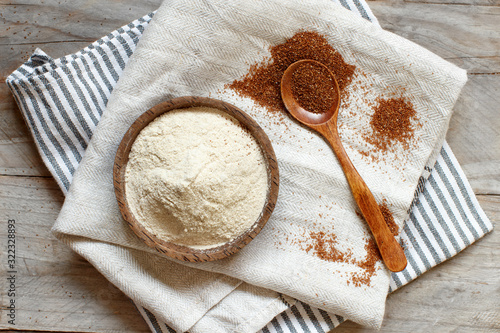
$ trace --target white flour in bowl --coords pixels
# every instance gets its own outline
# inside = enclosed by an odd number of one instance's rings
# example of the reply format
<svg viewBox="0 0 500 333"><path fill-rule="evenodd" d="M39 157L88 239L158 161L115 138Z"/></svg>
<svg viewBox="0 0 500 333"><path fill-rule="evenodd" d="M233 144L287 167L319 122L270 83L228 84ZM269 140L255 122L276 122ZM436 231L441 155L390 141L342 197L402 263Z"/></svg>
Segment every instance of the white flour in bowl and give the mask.
<svg viewBox="0 0 500 333"><path fill-rule="evenodd" d="M147 230L161 239L182 245L193 247L213 247L229 241L240 235L257 221L266 202L268 185L266 161L259 145L255 139L236 119L217 109L206 107L194 107L170 111L158 117L141 131L134 142L130 153L125 176L127 201L134 216Z"/></svg>

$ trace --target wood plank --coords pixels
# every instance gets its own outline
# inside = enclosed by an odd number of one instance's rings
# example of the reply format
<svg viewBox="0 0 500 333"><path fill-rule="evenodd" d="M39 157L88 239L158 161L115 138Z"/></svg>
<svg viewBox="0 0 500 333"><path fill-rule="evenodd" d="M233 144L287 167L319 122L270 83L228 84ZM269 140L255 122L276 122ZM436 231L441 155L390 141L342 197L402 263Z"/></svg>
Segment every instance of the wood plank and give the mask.
<svg viewBox="0 0 500 333"><path fill-rule="evenodd" d="M131 0L115 1L69 1L47 0L28 0L22 1L18 0L0 4L0 31L4 31L0 35L0 45L14 45L38 43L71 42L79 41L91 42L133 20L143 16L157 9L161 3L161 0L135 1ZM65 55L61 53L57 57Z"/></svg>
<svg viewBox="0 0 500 333"><path fill-rule="evenodd" d="M467 0L404 0L407 2L421 3L432 4L444 4L451 5L449 4L462 5L486 6L499 6L500 4L500 0L473 0L475 1Z"/></svg>
<svg viewBox="0 0 500 333"><path fill-rule="evenodd" d="M451 122L448 137L451 147L455 151L467 174L470 175L473 188L481 193L499 193L498 180L498 170L495 166L500 159L500 149L477 149L478 146L492 148L496 145L495 139L491 140L500 120L494 111L500 97L496 92L500 86L500 80L497 75L486 77L475 75L470 77L470 81L464 89ZM0 159L6 161L6 166L1 170L2 174L48 175L47 171L41 162L32 146L28 142L32 141L30 135L23 135L10 140L6 134L0 141L5 146L0 153ZM10 62L0 68L3 78L20 64L20 55L26 58L36 46L42 46L50 55L57 56L73 52L86 45L88 41L77 43L52 43L48 40L46 44L14 45L4 51ZM420 14L419 19L412 22L400 22L397 26L391 23L389 27L399 34L405 36L407 30L416 31L421 21L427 20L423 26L433 26L433 37L422 35L416 38L416 42L433 45L437 35L441 35L448 30L452 30L453 26L445 22L433 23L434 16L427 18L428 8ZM380 17L386 15L385 19L392 23L393 16L402 17L410 17L409 13L418 13L422 12L421 8L416 8L412 6L422 6L421 2L401 5L399 10L391 14L389 10L399 6L394 6L392 1L370 2L376 15ZM480 142L468 140L470 136L482 137L482 133L463 129L469 127L469 119L476 110L483 114L479 117L473 117L474 129L486 129L489 134ZM25 32L24 36L20 34L9 42L20 43L25 37L32 42L37 41L39 36ZM453 10L451 16L456 15L449 22L459 21L469 13L460 6L459 10ZM7 110L17 110L7 90L5 101ZM4 116L2 111L2 118L13 119L17 116L16 125L22 124L21 116L9 114ZM12 121L3 121L0 126L3 132L15 127L11 127ZM488 63L488 68L493 68L496 57L481 60ZM101 29L93 37L97 38L110 30ZM466 48L475 52L483 52L481 48L475 48L470 45ZM492 38L498 43L500 33L498 29ZM15 6L5 6L11 9L11 14L20 9ZM482 20L486 14L482 13L474 22ZM460 34L456 33L452 42L456 43ZM490 46L498 51L499 47L492 46L484 41L483 45ZM35 4L26 6L35 9L41 9ZM460 66L461 59L457 58L453 60ZM437 6L437 12L442 12L442 6ZM24 131L11 131L24 134L28 133ZM54 8L54 2L46 8ZM71 10L64 7L58 11ZM489 92L485 99L483 92ZM486 179L480 175L486 172ZM55 30L48 25L47 30ZM5 107L0 103L0 111ZM485 154L489 154L486 159L483 158ZM436 15L440 18L447 15ZM382 13L376 12L382 8ZM471 55L471 59L478 57Z"/></svg>
<svg viewBox="0 0 500 333"><path fill-rule="evenodd" d="M88 45L88 42L62 42L60 43L34 44L12 45L13 46L0 45L0 54L4 55L0 59L0 175L50 176L50 173L45 166L37 150L30 132L17 105L13 96L5 82L6 78L27 59L34 51L38 47L51 56L56 55L60 56L73 53Z"/></svg>
<svg viewBox="0 0 500 333"><path fill-rule="evenodd" d="M33 331L142 332L149 331L130 301L84 260L52 237L50 229L64 200L61 193L43 165L21 116L3 81L25 59L39 46L54 58L76 51L109 32L157 8L163 0L135 1L100 1L14 0L0 6L0 127L0 175L9 175L0 178L0 237L5 238L7 219L14 217L19 225L18 256L19 260L18 299L19 309L16 327L8 326L3 315L0 319L0 330L16 329ZM383 0L368 2L383 27L412 40L465 69L471 74L455 109L447 139L465 171L476 193L491 194L479 196L480 203L495 225L500 220L499 177L500 154L498 106L500 102L500 0L415 0L405 1ZM495 332L500 330L498 287L499 258L495 254L500 245L499 234L496 230L449 261L435 268L388 298L386 315L382 332L412 331L417 332ZM351 323L344 323L336 332L372 332ZM6 299L2 292L2 306ZM0 259L5 263L5 252Z"/></svg>
<svg viewBox="0 0 500 333"><path fill-rule="evenodd" d="M0 4L0 71L0 175L50 176L37 151L32 138L13 98L5 82L6 77L19 66L26 61L36 48L40 48L54 58L60 57L77 51L110 32L158 8L162 0L154 0L139 2L130 0L90 2L80 1L31 0L27 1L12 1Z"/></svg>
<svg viewBox="0 0 500 333"><path fill-rule="evenodd" d="M396 291L388 297L383 325L380 331L363 328L351 322L346 322L333 331L337 333L399 332L498 332L500 328L500 297L498 297L498 287L500 283L500 262L497 251L500 246L500 233L497 229L489 234L451 259L430 270L406 286ZM493 223L497 225L500 220L500 196L479 195L478 198L482 207Z"/></svg>
<svg viewBox="0 0 500 333"><path fill-rule="evenodd" d="M383 28L409 39L463 68L468 70L468 80L455 106L447 137L448 142L469 179L475 193L492 194L500 194L500 119L497 111L500 104L500 5L498 1L484 2L485 6L480 6L474 1L465 0L459 3L452 1L429 2L425 1L415 1L405 2L386 0L382 1L370 1L369 5L380 22Z"/></svg>
<svg viewBox="0 0 500 333"><path fill-rule="evenodd" d="M15 218L17 228L18 287L19 295L16 301L19 306L17 329L36 330L91 331L121 330L120 327L128 327L130 333L148 331L135 309L126 297L105 279L82 258L75 254L51 236L50 229L63 202L62 194L53 180L35 177L23 177L5 176L0 178L0 210L5 218L0 221L0 238L6 239L6 219ZM494 231L452 259L431 270L412 283L389 296L383 332L450 330L465 327L471 332L487 331L498 326L500 298L494 296L500 283L500 275L491 273L500 271L500 261L495 251L500 247L500 232ZM479 195L480 203L494 224L500 222L500 196ZM341 325L338 331L370 332L351 323ZM3 316L0 320L0 329L10 327ZM4 254L1 261L5 262Z"/></svg>
<svg viewBox="0 0 500 333"><path fill-rule="evenodd" d="M16 237L16 293L15 297L16 311L15 326L8 323L9 318L2 313L0 317L0 330L12 328L17 330L103 332L149 332L148 328L133 304L124 294L110 283L86 261L52 236L50 230L61 208L64 198L55 181L50 178L6 176L0 176L0 238L5 245L7 238L7 223L9 219L15 219ZM7 290L6 269L7 258L6 253L1 251L1 267L2 309L10 300L4 291Z"/></svg>
<svg viewBox="0 0 500 333"><path fill-rule="evenodd" d="M489 6L477 6L473 0L463 0L472 5L437 3L430 3L385 0L367 2L383 28L415 42L455 64L471 73L500 73L500 6L496 1Z"/></svg>
<svg viewBox="0 0 500 333"><path fill-rule="evenodd" d="M36 148L32 137L27 127L10 91L4 82L0 86L0 175L11 175L42 176L49 177L50 173L45 166Z"/></svg>
<svg viewBox="0 0 500 333"><path fill-rule="evenodd" d="M469 75L469 80L465 86L455 106L447 136L447 140L463 169L473 189L476 194L500 194L500 118L498 114L498 108L500 104L500 75Z"/></svg>

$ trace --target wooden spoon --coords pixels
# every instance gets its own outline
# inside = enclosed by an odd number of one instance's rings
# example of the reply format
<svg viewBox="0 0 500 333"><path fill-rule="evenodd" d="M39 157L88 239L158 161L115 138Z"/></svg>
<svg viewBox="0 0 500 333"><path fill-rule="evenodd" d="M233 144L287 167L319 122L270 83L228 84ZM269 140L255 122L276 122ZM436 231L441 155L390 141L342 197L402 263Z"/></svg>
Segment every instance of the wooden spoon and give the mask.
<svg viewBox="0 0 500 333"><path fill-rule="evenodd" d="M373 195L363 180L350 160L344 149L339 136L337 128L337 119L340 101L340 91L334 75L327 67L320 63L313 60L301 60L290 65L284 73L281 82L281 95L286 108L294 118L303 124L317 131L329 142L341 165L348 181L355 200L370 228L374 237L384 262L388 269L394 272L398 272L406 268L407 262L403 249L394 237L386 223L379 207ZM331 82L326 84L334 84L333 91L336 95L331 106L326 112L319 113L306 110L301 106L294 96L292 88L294 72L302 66L308 64L324 67L332 78Z"/></svg>

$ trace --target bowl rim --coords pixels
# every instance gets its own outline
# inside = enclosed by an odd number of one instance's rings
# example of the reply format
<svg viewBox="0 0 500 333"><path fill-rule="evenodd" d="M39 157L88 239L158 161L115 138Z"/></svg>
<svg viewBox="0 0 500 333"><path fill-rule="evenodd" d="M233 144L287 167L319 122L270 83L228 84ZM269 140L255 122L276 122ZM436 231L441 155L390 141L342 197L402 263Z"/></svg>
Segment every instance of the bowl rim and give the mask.
<svg viewBox="0 0 500 333"><path fill-rule="evenodd" d="M239 251L257 236L269 219L276 205L279 189L279 173L277 160L274 150L268 137L262 128L247 114L232 104L219 100L205 97L191 96L184 96L171 99L158 104L148 110L138 117L128 129L121 141L116 152L113 168L113 181L115 193L121 215L135 234L150 247L162 254L182 261L195 262L203 262L223 259ZM239 121L257 141L267 163L267 172L268 188L266 202L259 217L250 228L229 242L216 247L199 249L181 245L161 239L147 230L134 216L128 204L125 186L125 173L131 148L140 131L159 116L170 111L189 108L203 106L221 110Z"/></svg>

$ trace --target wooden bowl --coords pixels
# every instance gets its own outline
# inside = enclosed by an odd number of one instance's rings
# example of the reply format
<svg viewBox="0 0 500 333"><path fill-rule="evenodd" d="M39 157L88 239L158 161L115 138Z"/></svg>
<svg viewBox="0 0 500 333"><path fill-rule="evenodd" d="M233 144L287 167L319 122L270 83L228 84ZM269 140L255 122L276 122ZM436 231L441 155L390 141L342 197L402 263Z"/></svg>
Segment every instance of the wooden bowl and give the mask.
<svg viewBox="0 0 500 333"><path fill-rule="evenodd" d="M262 229L271 215L277 200L279 184L278 166L273 148L266 134L256 122L241 110L234 106L219 100L200 97L180 97L159 104L142 114L131 126L125 134L118 148L114 163L113 174L115 193L122 216L137 236L144 241L147 245L168 256L179 260L193 262L203 262L221 259L237 252L250 242ZM152 120L168 111L197 106L212 107L225 112L236 119L249 130L259 144L267 162L268 189L266 202L258 219L247 231L232 240L220 246L206 249L197 249L177 244L163 240L148 231L135 217L129 207L125 187L125 173L130 151L133 144L140 131L148 125Z"/></svg>

